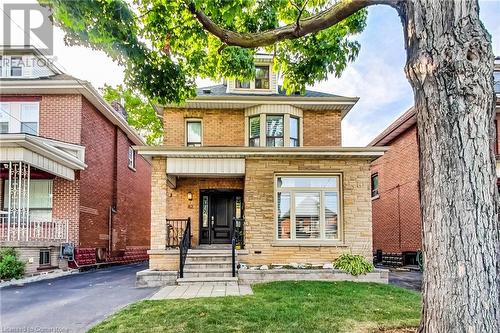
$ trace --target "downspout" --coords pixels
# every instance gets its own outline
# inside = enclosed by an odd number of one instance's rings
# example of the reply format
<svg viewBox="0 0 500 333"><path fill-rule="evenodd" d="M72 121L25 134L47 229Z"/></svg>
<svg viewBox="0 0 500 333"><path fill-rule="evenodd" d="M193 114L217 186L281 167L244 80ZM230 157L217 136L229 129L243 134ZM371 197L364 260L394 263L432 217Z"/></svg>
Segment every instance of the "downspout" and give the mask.
<svg viewBox="0 0 500 333"><path fill-rule="evenodd" d="M112 203L109 209L108 222L108 255L110 255L113 249L113 217L115 213L116 215L117 209L117 172L118 164L117 166L118 160L118 128L116 125L114 128L114 136L113 159L113 176Z"/></svg>

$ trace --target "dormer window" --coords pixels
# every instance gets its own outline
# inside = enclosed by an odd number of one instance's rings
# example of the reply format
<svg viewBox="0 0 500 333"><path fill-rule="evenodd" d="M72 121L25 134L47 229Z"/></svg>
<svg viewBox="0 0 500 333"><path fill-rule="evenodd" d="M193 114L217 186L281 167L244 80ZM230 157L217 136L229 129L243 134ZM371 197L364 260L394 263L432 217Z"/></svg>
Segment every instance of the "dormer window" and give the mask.
<svg viewBox="0 0 500 333"><path fill-rule="evenodd" d="M18 77L22 76L22 58L20 57L11 57L10 72L10 76L13 77Z"/></svg>
<svg viewBox="0 0 500 333"><path fill-rule="evenodd" d="M270 85L269 72L269 66L256 66L256 68L255 89L269 89Z"/></svg>
<svg viewBox="0 0 500 333"><path fill-rule="evenodd" d="M244 81L236 80L236 88L241 89L250 89L250 81Z"/></svg>

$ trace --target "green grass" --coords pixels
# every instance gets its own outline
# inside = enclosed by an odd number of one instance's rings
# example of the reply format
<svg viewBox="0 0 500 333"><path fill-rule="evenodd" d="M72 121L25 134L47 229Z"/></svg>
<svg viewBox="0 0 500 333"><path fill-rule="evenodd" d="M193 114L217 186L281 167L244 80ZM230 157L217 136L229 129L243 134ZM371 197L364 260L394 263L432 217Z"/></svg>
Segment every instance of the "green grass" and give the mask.
<svg viewBox="0 0 500 333"><path fill-rule="evenodd" d="M392 286L372 283L337 282L314 282L277 282L253 286L254 295L239 297L204 298L181 300L142 301L129 306L90 330L90 332L245 332L251 333L256 332L374 332L386 328L417 327L419 322L421 297L418 293Z"/></svg>

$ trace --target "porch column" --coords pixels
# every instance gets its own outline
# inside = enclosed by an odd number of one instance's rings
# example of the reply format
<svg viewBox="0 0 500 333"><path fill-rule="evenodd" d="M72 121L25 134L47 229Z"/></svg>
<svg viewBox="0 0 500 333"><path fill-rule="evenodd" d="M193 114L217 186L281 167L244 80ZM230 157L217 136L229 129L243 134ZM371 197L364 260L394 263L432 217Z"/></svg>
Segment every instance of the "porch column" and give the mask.
<svg viewBox="0 0 500 333"><path fill-rule="evenodd" d="M151 250L164 250L166 247L166 229L167 207L167 185L166 162L166 158L156 157L152 159L151 200Z"/></svg>
<svg viewBox="0 0 500 333"><path fill-rule="evenodd" d="M150 261L149 262L150 269L154 270L169 271L177 271L179 267L179 249L166 249L166 229L167 207L167 178L166 167L167 159L163 157L154 157L152 161L151 196L151 244L148 252Z"/></svg>

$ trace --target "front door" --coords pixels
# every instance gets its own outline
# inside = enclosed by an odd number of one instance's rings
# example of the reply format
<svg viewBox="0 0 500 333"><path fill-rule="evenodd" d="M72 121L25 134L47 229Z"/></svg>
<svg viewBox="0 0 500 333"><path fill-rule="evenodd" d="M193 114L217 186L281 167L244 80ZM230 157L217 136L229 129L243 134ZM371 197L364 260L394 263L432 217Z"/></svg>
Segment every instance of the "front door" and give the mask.
<svg viewBox="0 0 500 333"><path fill-rule="evenodd" d="M241 217L241 210L242 198L241 191L217 190L201 190L200 201L200 244L230 244L231 240L233 223L232 222L234 217Z"/></svg>

